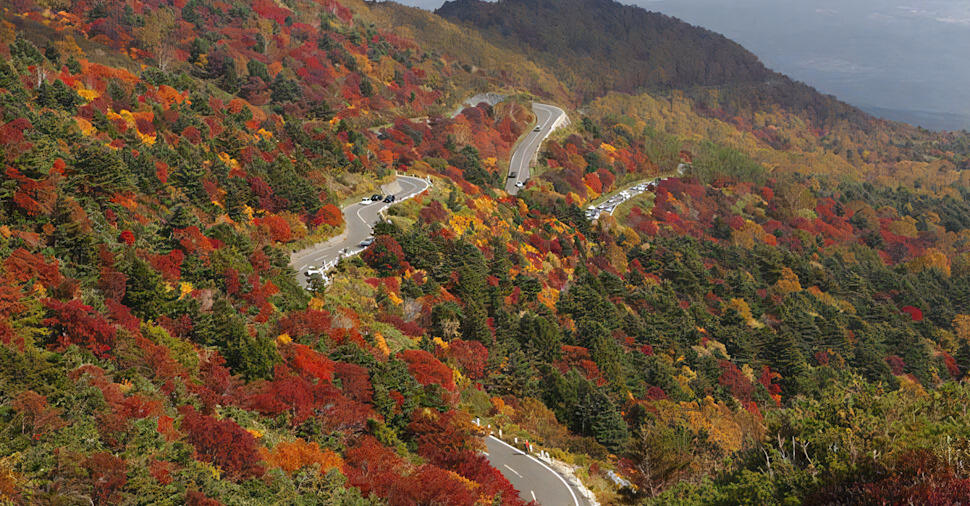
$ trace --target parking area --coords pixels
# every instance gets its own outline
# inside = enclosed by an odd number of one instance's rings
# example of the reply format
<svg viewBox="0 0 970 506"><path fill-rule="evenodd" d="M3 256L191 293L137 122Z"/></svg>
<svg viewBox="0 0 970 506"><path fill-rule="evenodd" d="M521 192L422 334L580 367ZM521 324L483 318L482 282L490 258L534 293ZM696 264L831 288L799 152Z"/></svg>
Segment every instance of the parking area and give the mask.
<svg viewBox="0 0 970 506"><path fill-rule="evenodd" d="M619 205L635 196L648 191L653 191L657 183L667 178L661 178L642 182L619 192L597 205L590 205L585 212L587 219L593 221L599 218L603 214L612 215Z"/></svg>

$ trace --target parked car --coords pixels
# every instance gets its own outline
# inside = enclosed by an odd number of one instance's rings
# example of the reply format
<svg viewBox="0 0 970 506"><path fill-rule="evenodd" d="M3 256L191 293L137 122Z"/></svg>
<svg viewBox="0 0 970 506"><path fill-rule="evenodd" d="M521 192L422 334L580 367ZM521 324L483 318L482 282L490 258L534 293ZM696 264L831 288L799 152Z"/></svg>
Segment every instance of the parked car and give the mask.
<svg viewBox="0 0 970 506"><path fill-rule="evenodd" d="M517 172L513 172L515 171L508 173L508 178L513 178L517 177Z"/></svg>
<svg viewBox="0 0 970 506"><path fill-rule="evenodd" d="M361 248L362 247L367 247L374 243L374 239L373 237L369 237L365 239L360 243Z"/></svg>
<svg viewBox="0 0 970 506"><path fill-rule="evenodd" d="M384 199L383 202L388 203L394 202L396 200L396 196L392 194L388 194Z"/></svg>
<svg viewBox="0 0 970 506"><path fill-rule="evenodd" d="M363 197L360 203L363 205L366 205L371 203L373 201L369 198L367 197Z"/></svg>
<svg viewBox="0 0 970 506"><path fill-rule="evenodd" d="M375 194L371 196L371 200L375 202L381 201L383 199L383 195L379 194Z"/></svg>

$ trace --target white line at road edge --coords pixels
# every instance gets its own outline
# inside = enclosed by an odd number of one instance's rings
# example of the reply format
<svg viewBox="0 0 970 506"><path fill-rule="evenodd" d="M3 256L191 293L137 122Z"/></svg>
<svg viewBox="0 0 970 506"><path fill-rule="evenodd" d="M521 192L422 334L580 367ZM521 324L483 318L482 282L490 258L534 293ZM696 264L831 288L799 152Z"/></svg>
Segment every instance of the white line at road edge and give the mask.
<svg viewBox="0 0 970 506"><path fill-rule="evenodd" d="M403 202L412 198L424 192L434 185L428 180L413 176L401 175L397 175L396 179L412 180L411 183L415 186L415 190L399 199L380 208L378 212L378 218L380 212L390 207L395 204ZM290 264L297 272L298 282L302 284L299 275L305 268L309 266L308 261L316 263L323 260L326 256L326 254L320 257L310 257L313 252L309 252L296 257L301 264L292 263ZM357 203L348 206L341 210L343 212L350 207L358 204L358 208L355 214L364 226L372 232L374 228L364 220L359 213L366 207ZM334 241L342 240L349 235L349 222L345 230L340 236L333 237L323 242L325 244ZM348 252L345 258L339 251L337 260L350 257L355 256L367 248L359 248L352 251ZM322 243L317 243L312 246L310 246L301 251L311 250ZM415 181L420 181L424 186L423 188L416 184ZM323 272L327 272L337 265L334 263L331 267ZM299 269L295 268L299 265Z"/></svg>
<svg viewBox="0 0 970 506"><path fill-rule="evenodd" d="M573 499L575 506L581 506L572 488L560 474L552 469L542 462L532 456L528 453L524 452L493 436L489 435L488 437L510 448L515 451L522 453L528 458L532 460L556 476L566 487Z"/></svg>

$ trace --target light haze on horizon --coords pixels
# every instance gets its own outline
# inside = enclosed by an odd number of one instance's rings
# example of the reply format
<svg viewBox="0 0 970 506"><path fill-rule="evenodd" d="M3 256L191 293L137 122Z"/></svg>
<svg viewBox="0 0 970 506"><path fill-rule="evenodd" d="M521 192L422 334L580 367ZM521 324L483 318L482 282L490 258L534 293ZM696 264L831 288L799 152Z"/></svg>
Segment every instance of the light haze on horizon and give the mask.
<svg viewBox="0 0 970 506"><path fill-rule="evenodd" d="M757 55L767 66L857 106L970 115L970 1L965 0L708 0L622 0L621 3L637 5L649 10L663 13L726 35ZM402 0L406 4L433 10L442 4L442 0Z"/></svg>

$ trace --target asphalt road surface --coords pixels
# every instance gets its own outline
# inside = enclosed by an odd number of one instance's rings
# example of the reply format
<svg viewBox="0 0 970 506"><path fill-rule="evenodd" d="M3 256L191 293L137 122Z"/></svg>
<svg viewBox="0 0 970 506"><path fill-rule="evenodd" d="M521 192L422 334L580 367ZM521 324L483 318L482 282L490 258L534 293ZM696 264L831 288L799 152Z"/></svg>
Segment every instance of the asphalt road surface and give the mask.
<svg viewBox="0 0 970 506"><path fill-rule="evenodd" d="M509 176L505 188L507 192L513 195L517 194L519 187L515 184L520 182L524 184L530 178L530 166L543 141L551 134L558 119L566 115L564 111L557 107L545 104L533 103L532 107L537 119L538 130L528 131L521 140L513 153L510 161ZM511 177L512 172L517 175Z"/></svg>
<svg viewBox="0 0 970 506"><path fill-rule="evenodd" d="M583 496L568 485L564 478L537 459L515 448L492 436L488 436L485 440L488 458L492 466L502 473L520 493L521 498L528 502L533 501L543 506L584 506Z"/></svg>
<svg viewBox="0 0 970 506"><path fill-rule="evenodd" d="M341 257L358 253L364 249L360 243L371 236L372 228L379 220L381 211L388 208L393 203L375 202L365 204L358 202L345 207L342 212L346 226L343 234L293 253L289 262L297 273L298 281L305 287L307 278L304 273L309 269L335 264ZM416 195L428 188L429 184L427 180L408 176L397 176L394 182L384 186L390 190L382 195L394 194L396 198L394 204Z"/></svg>

